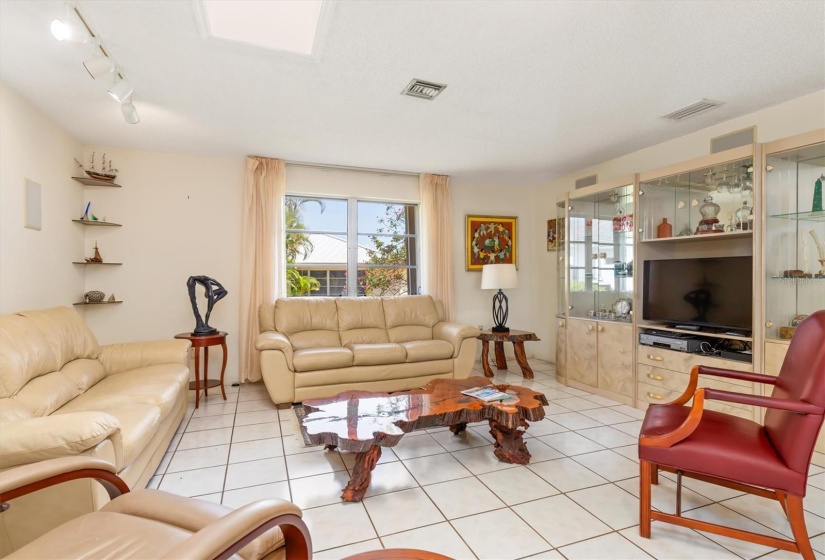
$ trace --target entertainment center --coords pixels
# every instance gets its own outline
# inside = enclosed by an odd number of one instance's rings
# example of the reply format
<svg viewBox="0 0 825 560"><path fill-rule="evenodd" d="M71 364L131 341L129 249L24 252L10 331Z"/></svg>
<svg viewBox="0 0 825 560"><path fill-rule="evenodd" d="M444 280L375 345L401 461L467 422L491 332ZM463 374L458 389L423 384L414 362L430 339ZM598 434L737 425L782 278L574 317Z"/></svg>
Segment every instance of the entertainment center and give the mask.
<svg viewBox="0 0 825 560"><path fill-rule="evenodd" d="M820 194L825 178L825 129L765 144L753 144L565 193L557 199L558 293L556 361L558 381L639 408L673 399L686 387L691 367L701 364L740 371L778 374L796 324L812 312L825 307L825 218ZM761 386L737 380L701 380L704 386L750 393L763 391ZM750 418L761 418L761 409L719 402L705 403L706 407ZM825 450L825 437L821 437L818 449Z"/></svg>

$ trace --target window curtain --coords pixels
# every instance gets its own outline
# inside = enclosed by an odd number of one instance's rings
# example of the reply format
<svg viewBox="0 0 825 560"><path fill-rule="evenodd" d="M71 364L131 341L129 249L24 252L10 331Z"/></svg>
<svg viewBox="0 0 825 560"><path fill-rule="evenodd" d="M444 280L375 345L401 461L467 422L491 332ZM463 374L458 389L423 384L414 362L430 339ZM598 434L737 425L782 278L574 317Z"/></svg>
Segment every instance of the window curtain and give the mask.
<svg viewBox="0 0 825 560"><path fill-rule="evenodd" d="M240 341L241 365L240 378L241 382L261 381L259 353L255 348L255 341L259 333L258 310L260 305L273 303L276 298L285 294L285 261L283 257L284 237L285 166L282 160L259 157L247 157L243 197L241 265Z"/></svg>
<svg viewBox="0 0 825 560"><path fill-rule="evenodd" d="M421 210L425 269L424 273L423 292L442 302L444 307L446 321L452 321L454 317L454 297L452 255L452 219L451 200L448 176L429 174L421 174L419 179L420 189Z"/></svg>

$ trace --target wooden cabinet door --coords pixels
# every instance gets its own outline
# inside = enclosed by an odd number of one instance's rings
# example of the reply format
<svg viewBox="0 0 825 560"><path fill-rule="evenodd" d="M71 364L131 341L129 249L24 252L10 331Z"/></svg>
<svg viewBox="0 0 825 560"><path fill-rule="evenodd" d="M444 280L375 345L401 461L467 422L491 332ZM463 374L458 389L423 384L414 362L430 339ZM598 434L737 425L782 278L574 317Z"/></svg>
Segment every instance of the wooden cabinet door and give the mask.
<svg viewBox="0 0 825 560"><path fill-rule="evenodd" d="M568 343L566 360L567 374L567 379L595 387L597 384L597 340L596 321L569 320L566 322Z"/></svg>
<svg viewBox="0 0 825 560"><path fill-rule="evenodd" d="M777 376L780 372L783 363L788 349L788 344L766 341L764 359L765 364L763 374ZM768 386L770 390L772 390L772 386Z"/></svg>
<svg viewBox="0 0 825 560"><path fill-rule="evenodd" d="M634 341L632 325L603 322L597 324L598 376L598 387L624 396L633 397L634 392L633 353Z"/></svg>
<svg viewBox="0 0 825 560"><path fill-rule="evenodd" d="M566 323L564 319L559 319L556 340L556 376L557 380L562 381L566 376L566 345L567 341L566 330Z"/></svg>

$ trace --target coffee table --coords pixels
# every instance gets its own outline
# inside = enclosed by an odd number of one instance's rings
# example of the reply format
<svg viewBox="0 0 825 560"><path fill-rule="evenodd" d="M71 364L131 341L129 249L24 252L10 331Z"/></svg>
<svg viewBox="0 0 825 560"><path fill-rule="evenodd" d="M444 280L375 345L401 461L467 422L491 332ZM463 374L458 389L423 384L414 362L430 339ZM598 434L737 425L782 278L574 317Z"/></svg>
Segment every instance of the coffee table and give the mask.
<svg viewBox="0 0 825 560"><path fill-rule="evenodd" d="M348 391L329 398L304 400L303 405L307 413L302 422L311 443L318 445L324 444L326 449L339 449L357 453L355 465L350 480L341 497L345 501L361 501L369 485L372 471L381 455L381 447L395 447L405 434L417 429L448 426L455 435L465 430L468 423L488 420L491 434L495 438L494 453L499 460L517 464L528 464L531 456L523 439L524 432L529 426L528 421L538 421L544 418L547 399L543 394L523 387L503 385L495 386L516 397L508 401L486 402L464 395L460 391L471 388L492 385L485 377L471 377L464 379L436 379L419 389L390 393L379 393L364 391Z"/></svg>

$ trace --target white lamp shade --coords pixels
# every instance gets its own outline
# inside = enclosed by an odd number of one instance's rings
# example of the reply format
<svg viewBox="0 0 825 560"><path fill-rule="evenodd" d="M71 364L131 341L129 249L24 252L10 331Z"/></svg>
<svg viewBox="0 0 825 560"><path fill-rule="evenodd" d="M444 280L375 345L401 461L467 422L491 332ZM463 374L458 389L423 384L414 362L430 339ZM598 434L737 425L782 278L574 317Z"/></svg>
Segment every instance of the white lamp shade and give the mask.
<svg viewBox="0 0 825 560"><path fill-rule="evenodd" d="M483 265L482 272L481 289L505 289L516 288L518 284L516 268L514 264L490 264L488 265Z"/></svg>
<svg viewBox="0 0 825 560"><path fill-rule="evenodd" d="M100 77L113 72L115 68L114 62L106 56L100 55L87 60L83 62L84 66L92 78L96 79Z"/></svg>
<svg viewBox="0 0 825 560"><path fill-rule="evenodd" d="M134 89L131 83L124 79L119 79L107 92L116 100L122 103L130 97L133 93Z"/></svg>
<svg viewBox="0 0 825 560"><path fill-rule="evenodd" d="M129 100L121 105L121 110L124 118L127 123L132 124L137 124L140 120L139 116L135 107L133 103Z"/></svg>

